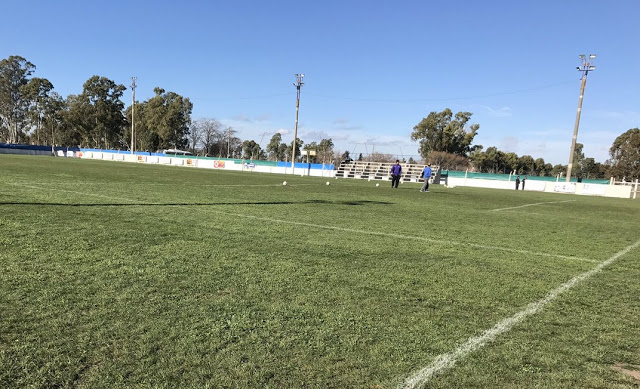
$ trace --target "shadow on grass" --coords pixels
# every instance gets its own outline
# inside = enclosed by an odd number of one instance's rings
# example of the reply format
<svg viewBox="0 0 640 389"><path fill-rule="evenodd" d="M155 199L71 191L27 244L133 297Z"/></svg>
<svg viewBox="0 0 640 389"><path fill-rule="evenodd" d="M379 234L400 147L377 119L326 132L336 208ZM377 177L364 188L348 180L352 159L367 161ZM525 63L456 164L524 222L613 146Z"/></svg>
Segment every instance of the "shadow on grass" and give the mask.
<svg viewBox="0 0 640 389"><path fill-rule="evenodd" d="M94 203L88 204L66 203L27 202L0 202L0 206L4 206L8 205L13 206L37 206L82 207L147 207L170 206L213 206L236 205L284 205L307 204L349 205L353 206L368 205L389 205L393 202L367 200L355 201L340 201L318 200L306 200L304 201L275 201L241 202L216 202L178 203Z"/></svg>

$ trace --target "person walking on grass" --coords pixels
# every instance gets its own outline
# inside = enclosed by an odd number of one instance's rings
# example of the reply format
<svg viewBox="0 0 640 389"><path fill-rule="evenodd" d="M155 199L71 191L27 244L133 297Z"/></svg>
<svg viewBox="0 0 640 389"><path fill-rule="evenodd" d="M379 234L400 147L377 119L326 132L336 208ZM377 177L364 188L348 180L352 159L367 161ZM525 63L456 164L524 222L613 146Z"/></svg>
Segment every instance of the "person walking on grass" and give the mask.
<svg viewBox="0 0 640 389"><path fill-rule="evenodd" d="M399 164L399 160L396 160L395 164L391 167L390 173L392 178L392 180L391 184L392 188L398 188L398 185L400 180L402 169L401 165Z"/></svg>
<svg viewBox="0 0 640 389"><path fill-rule="evenodd" d="M516 185L515 189L518 190L520 185L520 176L517 176L516 180L515 181L515 187Z"/></svg>
<svg viewBox="0 0 640 389"><path fill-rule="evenodd" d="M432 175L431 164L429 163L424 169L422 173L422 178L424 179L424 183L422 189L421 187L420 192L429 192L428 187L429 189L429 181Z"/></svg>

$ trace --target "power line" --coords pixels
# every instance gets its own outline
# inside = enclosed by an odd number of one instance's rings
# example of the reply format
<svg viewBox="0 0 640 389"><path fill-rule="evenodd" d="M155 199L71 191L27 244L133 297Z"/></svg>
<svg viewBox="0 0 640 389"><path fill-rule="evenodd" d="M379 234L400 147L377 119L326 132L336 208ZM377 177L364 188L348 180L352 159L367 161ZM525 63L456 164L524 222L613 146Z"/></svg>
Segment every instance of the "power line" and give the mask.
<svg viewBox="0 0 640 389"><path fill-rule="evenodd" d="M536 91L564 85L572 84L573 80L568 82L564 82L537 87L512 91L498 92L490 94L459 97L437 98L424 98L402 99L367 98L333 96L319 95L311 93L307 93L307 95L329 99L378 102L420 102L441 101L464 100L470 99L490 97L523 93Z"/></svg>

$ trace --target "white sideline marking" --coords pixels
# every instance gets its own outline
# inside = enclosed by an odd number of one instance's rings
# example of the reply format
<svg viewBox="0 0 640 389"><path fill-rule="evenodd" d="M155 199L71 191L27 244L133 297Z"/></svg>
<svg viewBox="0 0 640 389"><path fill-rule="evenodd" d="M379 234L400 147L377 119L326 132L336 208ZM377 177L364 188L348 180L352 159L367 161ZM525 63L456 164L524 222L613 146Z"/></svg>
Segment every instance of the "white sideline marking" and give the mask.
<svg viewBox="0 0 640 389"><path fill-rule="evenodd" d="M424 237L372 231L360 230L356 229L299 222L249 215L232 213L221 211L210 211L217 213L227 215L279 223L296 225L347 232L404 239L425 241L431 243L458 246L469 246L483 249L496 250L523 254L557 258L595 263L601 262L593 259L555 254L534 252L527 250L514 249L506 247L490 246L471 243L466 243L450 241L445 242L441 240L432 239Z"/></svg>
<svg viewBox="0 0 640 389"><path fill-rule="evenodd" d="M577 200L563 200L565 201L560 201L544 202L527 204L519 206L503 208L493 209L490 211L499 211L504 210L515 209L545 204L560 203L573 202Z"/></svg>
<svg viewBox="0 0 640 389"><path fill-rule="evenodd" d="M308 223L283 220L264 217L211 210L211 212L227 215L253 219L279 223L305 226L310 227L356 233L405 239L425 241L431 243L458 246L469 246L484 249L510 252L529 255L548 257L596 263L601 262L593 259L555 254L534 252L533 251L516 249L506 247L490 246L471 243L464 243L451 241L445 242L439 240L416 236L370 231ZM81 195L89 195L107 198L114 200L126 200L134 203L142 201L136 200L121 197L114 197L91 193L92 192L81 192L69 190L52 188L45 188L21 184L14 184L12 185L22 186L35 189L48 189L73 193ZM163 205L161 204L155 204L151 203L151 205Z"/></svg>
<svg viewBox="0 0 640 389"><path fill-rule="evenodd" d="M559 296L570 289L599 272L619 258L640 245L640 240L639 240L599 264L594 268L573 278L567 282L549 292L546 297L538 301L528 304L526 308L512 316L503 320L490 329L478 336L470 338L451 352L437 356L432 363L404 380L404 382L398 387L404 389L410 389L419 388L426 384L433 376L446 369L453 367L458 360L484 346L498 336L508 331L517 324L529 316L534 315Z"/></svg>
<svg viewBox="0 0 640 389"><path fill-rule="evenodd" d="M139 200L130 199L122 197L115 197L98 194L93 193L89 192L81 192L51 187L42 187L23 184L11 183L12 185L41 190L51 190L71 193L78 194L83 196L88 195L105 198L113 200L119 201L123 200L135 203L139 203L141 201Z"/></svg>

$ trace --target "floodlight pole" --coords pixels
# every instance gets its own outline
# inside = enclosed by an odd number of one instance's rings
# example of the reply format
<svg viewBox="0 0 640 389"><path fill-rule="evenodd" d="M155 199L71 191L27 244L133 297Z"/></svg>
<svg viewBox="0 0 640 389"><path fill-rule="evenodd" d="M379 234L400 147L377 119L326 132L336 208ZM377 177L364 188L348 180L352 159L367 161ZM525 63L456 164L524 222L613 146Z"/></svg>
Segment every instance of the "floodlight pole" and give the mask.
<svg viewBox="0 0 640 389"><path fill-rule="evenodd" d="M592 65L597 55L591 54L587 57L584 53L580 58L582 62L582 66L578 66L577 70L582 72L581 90L580 92L579 101L571 146L566 178L566 182L570 182L572 173L573 161L577 138L580 118L581 114L583 98L586 84L587 76L589 71L595 70L595 66Z"/></svg>
<svg viewBox="0 0 640 389"><path fill-rule="evenodd" d="M297 91L296 108L296 112L294 132L294 139L292 145L292 174L295 174L295 159L296 155L295 155L297 143L297 139L298 119L299 111L300 91L301 87L304 83L302 81L304 74L295 74L296 78L296 83L293 84L296 86Z"/></svg>
<svg viewBox="0 0 640 389"><path fill-rule="evenodd" d="M133 156L135 149L135 139L134 135L135 131L135 89L137 85L136 84L137 77L131 77L132 81L132 86L131 84L132 92L132 114L131 127L132 125L131 132L131 153Z"/></svg>

